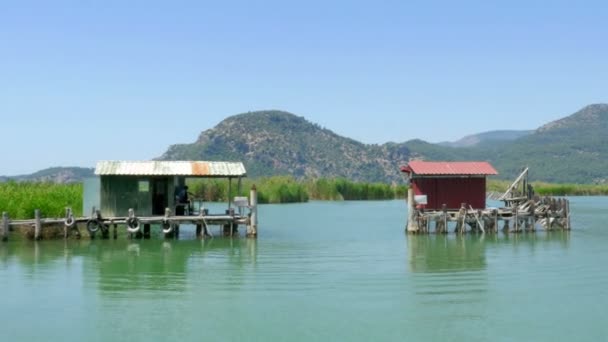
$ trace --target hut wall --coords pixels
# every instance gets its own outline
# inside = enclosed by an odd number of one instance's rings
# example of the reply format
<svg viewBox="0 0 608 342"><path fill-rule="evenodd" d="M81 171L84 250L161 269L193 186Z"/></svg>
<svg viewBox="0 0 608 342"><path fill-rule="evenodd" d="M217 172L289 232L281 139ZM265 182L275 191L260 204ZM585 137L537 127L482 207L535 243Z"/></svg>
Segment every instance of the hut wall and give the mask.
<svg viewBox="0 0 608 342"><path fill-rule="evenodd" d="M90 215L95 207L95 209L100 209L100 177L93 177L84 179L83 184L83 215Z"/></svg>
<svg viewBox="0 0 608 342"><path fill-rule="evenodd" d="M100 198L101 210L103 216L128 216L128 208L133 208L137 216L152 215L152 189L150 179L141 177L111 176L101 176L101 194Z"/></svg>
<svg viewBox="0 0 608 342"><path fill-rule="evenodd" d="M486 177L455 177L435 178L429 177L427 178L414 178L412 181L412 186L416 195L427 195L427 202L426 209L441 209L443 204L446 204L448 209L459 209L462 203L466 203L476 209L484 209L486 205Z"/></svg>

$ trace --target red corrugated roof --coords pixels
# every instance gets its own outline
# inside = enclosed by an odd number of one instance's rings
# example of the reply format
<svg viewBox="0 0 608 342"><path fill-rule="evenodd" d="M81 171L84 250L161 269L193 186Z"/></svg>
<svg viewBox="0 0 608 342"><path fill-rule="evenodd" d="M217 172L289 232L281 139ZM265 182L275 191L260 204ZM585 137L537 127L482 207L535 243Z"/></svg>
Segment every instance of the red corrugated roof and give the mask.
<svg viewBox="0 0 608 342"><path fill-rule="evenodd" d="M499 173L487 162L439 162L417 161L410 161L407 166L400 167L402 172L412 172L418 175L496 175Z"/></svg>

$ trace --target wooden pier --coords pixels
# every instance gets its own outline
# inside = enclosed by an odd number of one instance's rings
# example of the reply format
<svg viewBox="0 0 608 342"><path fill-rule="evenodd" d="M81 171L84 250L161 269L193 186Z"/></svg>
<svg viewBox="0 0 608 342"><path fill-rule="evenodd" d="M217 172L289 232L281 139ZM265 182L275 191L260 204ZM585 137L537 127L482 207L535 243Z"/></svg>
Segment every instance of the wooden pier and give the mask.
<svg viewBox="0 0 608 342"><path fill-rule="evenodd" d="M426 210L409 207L410 214L408 218L407 232L415 234L440 233L447 233L451 231L462 234L467 232L480 233L493 233L500 231L514 233L535 231L538 224L547 231L556 229L571 230L570 220L569 201L565 199L559 199L548 197L537 197L510 207L496 208L474 209L463 202L460 210Z"/></svg>
<svg viewBox="0 0 608 342"><path fill-rule="evenodd" d="M181 224L191 224L196 226L196 237L209 238L213 236L210 226L220 226L220 235L232 237L239 236L239 226L246 226L245 236L249 238L256 238L258 222L257 205L257 190L254 185L250 192L250 197L241 197L234 201L235 207L230 207L224 213L216 214L209 213L207 209L201 209L198 213L190 215L175 215L170 208L166 208L164 216L137 216L133 209L128 210L129 216L103 217L100 210L93 210L90 217L74 217L71 208L66 208L65 217L61 218L43 218L39 209L35 210L34 219L22 220L11 220L8 212L2 212L1 238L3 242L8 240L10 232L18 228L33 229L32 239L41 240L45 230L62 228L62 236L66 239L70 237L81 238L81 228L85 228L92 240L98 237L105 239L113 238L117 240L119 228L126 231L128 238L151 238L151 225L158 225L165 238L178 238Z"/></svg>
<svg viewBox="0 0 608 342"><path fill-rule="evenodd" d="M401 169L407 174L411 185L408 191L408 214L406 231L413 234L446 233L453 231L460 234L469 232L478 233L493 233L499 231L517 233L535 230L538 225L547 230L561 229L570 231L570 202L564 198L542 197L535 195L533 187L528 183L528 168L525 168L504 194L493 199L504 202L504 208L485 207L485 176L497 173L489 164L477 162L468 163L426 162L417 161ZM470 199L474 204L463 202L456 209L454 203L458 199L465 200ZM430 200L426 195L416 194L424 191L432 192ZM450 204L439 204L438 199L443 199ZM426 208L427 202L430 208Z"/></svg>

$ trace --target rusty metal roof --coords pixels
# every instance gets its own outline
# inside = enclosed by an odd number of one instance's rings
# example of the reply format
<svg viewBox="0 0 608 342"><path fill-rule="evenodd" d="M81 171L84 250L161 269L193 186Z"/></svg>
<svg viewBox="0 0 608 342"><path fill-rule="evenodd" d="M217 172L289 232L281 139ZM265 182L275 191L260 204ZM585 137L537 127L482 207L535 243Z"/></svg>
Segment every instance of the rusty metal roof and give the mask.
<svg viewBox="0 0 608 342"><path fill-rule="evenodd" d="M246 171L244 165L240 162L195 161L99 161L96 166L95 175L118 175L141 176L181 176L204 177L241 177L246 176Z"/></svg>
<svg viewBox="0 0 608 342"><path fill-rule="evenodd" d="M402 172L412 172L417 175L496 175L499 173L487 162L439 162L417 161L410 161L407 166L400 167Z"/></svg>

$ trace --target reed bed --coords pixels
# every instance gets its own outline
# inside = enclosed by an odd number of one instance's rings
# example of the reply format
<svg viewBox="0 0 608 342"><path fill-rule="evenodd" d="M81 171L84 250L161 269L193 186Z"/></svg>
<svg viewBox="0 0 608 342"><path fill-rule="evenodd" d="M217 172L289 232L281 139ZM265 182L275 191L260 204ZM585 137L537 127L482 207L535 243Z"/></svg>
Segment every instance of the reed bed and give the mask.
<svg viewBox="0 0 608 342"><path fill-rule="evenodd" d="M0 183L0 211L4 211L9 213L11 219L28 219L33 218L35 209L40 209L43 216L50 217L64 217L66 207L71 207L75 215L82 215L82 192L83 188L82 184L65 184L22 182L7 182L5 183Z"/></svg>

